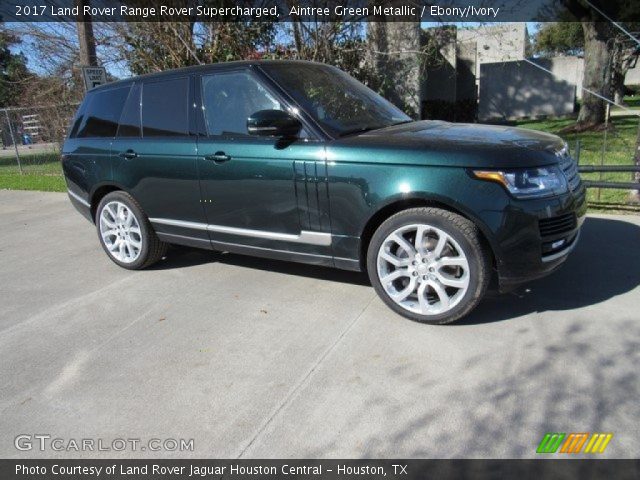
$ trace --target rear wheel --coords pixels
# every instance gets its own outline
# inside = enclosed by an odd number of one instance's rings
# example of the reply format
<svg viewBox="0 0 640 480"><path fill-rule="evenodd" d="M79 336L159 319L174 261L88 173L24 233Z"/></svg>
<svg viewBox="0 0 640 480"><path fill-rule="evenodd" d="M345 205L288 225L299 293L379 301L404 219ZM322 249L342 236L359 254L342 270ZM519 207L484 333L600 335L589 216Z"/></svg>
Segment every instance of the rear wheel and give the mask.
<svg viewBox="0 0 640 480"><path fill-rule="evenodd" d="M491 269L490 255L482 242L477 227L467 219L452 212L435 208L413 208L398 213L386 220L373 235L367 254L367 264L370 280L378 294L393 310L410 319L424 323L441 324L453 322L470 312L481 300L490 281Z"/></svg>
<svg viewBox="0 0 640 480"><path fill-rule="evenodd" d="M147 217L133 198L125 192L117 191L108 194L102 199L96 211L96 225L100 242L110 259L121 267L134 270L146 268L161 259L166 254L167 244L159 240Z"/></svg>

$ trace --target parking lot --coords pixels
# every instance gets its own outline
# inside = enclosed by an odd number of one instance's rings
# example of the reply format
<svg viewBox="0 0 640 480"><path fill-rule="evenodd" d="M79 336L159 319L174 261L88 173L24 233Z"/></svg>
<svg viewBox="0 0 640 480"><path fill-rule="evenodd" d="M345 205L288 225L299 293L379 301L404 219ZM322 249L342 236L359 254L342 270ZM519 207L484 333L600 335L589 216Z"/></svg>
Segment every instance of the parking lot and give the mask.
<svg viewBox="0 0 640 480"><path fill-rule="evenodd" d="M155 268L138 272L124 271L109 261L99 245L94 228L72 208L66 194L0 191L0 408L0 457L126 458L167 457L221 458L532 457L545 432L613 432L605 457L639 457L640 451L640 216L591 216L585 221L581 243L560 271L507 295L489 297L465 321L449 326L424 326L399 317L382 303L361 274L177 247ZM172 439L194 439L193 451L62 451L16 450L13 439L20 434L45 434L64 439Z"/></svg>

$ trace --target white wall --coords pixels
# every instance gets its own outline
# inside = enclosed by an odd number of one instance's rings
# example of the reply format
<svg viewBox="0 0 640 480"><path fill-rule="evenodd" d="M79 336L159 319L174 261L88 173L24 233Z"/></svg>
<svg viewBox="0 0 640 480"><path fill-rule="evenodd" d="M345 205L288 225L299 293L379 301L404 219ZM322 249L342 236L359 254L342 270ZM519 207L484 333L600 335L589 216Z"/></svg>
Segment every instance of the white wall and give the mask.
<svg viewBox="0 0 640 480"><path fill-rule="evenodd" d="M557 56L559 57L531 59L534 62L540 65L544 68L551 71L556 79L564 81L576 87L576 95L578 99L582 99L582 83L584 68L584 62L583 58L572 56Z"/></svg>
<svg viewBox="0 0 640 480"><path fill-rule="evenodd" d="M478 117L480 121L495 120L508 120L526 117L553 116L562 116L572 114L574 110L575 98L575 85L539 69L524 61L510 61L512 62L486 63L481 65Z"/></svg>

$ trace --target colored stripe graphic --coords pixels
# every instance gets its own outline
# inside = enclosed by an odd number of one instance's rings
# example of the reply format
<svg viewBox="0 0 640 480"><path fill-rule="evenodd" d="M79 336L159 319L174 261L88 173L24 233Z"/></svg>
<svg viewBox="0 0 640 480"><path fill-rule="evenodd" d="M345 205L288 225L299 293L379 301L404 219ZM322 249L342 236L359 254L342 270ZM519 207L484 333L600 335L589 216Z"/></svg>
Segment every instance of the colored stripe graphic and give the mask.
<svg viewBox="0 0 640 480"><path fill-rule="evenodd" d="M587 440L590 434L586 433L582 433L577 435L581 435L581 439L577 442L577 444L572 452L573 453L580 453L580 450L581 452L583 446Z"/></svg>
<svg viewBox="0 0 640 480"><path fill-rule="evenodd" d="M570 434L552 432L545 434L536 451L537 453L548 454L558 453L573 454L577 454L582 452L582 448L586 444L583 453L603 453L613 437L613 433L568 433Z"/></svg>
<svg viewBox="0 0 640 480"><path fill-rule="evenodd" d="M537 453L555 453L566 435L565 433L547 433L543 438L539 446L538 445Z"/></svg>
<svg viewBox="0 0 640 480"><path fill-rule="evenodd" d="M594 433L587 445L585 449L585 453L603 453L608 445L610 441L614 434L608 433Z"/></svg>
<svg viewBox="0 0 640 480"><path fill-rule="evenodd" d="M570 453L575 454L580 452L589 435L588 433L573 433L569 434L560 451L560 453Z"/></svg>

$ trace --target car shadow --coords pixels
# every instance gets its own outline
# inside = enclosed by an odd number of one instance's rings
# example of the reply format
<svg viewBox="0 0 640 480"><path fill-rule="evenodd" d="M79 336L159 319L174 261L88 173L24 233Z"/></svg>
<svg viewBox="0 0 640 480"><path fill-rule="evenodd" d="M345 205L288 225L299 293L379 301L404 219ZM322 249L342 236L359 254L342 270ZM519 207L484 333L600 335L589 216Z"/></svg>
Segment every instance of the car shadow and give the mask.
<svg viewBox="0 0 640 480"><path fill-rule="evenodd" d="M226 252L222 252L172 245L166 257L160 262L149 268L158 270L184 268L214 262L297 276L301 276L335 282L368 286L370 283L365 273L341 270L321 266L274 260L242 255Z"/></svg>
<svg viewBox="0 0 640 480"><path fill-rule="evenodd" d="M535 312L569 310L597 304L632 290L640 284L640 227L629 222L606 218L588 217L584 223L580 240L574 251L560 268L549 276L526 284L507 294L489 294L472 313L453 325L473 325L507 320ZM335 282L362 285L370 285L367 274L311 265L272 260L227 253L173 246L164 260L151 269L165 269L182 268L214 262Z"/></svg>
<svg viewBox="0 0 640 480"><path fill-rule="evenodd" d="M571 310L597 304L630 291L640 285L640 227L632 223L613 219L597 217L588 217L584 222L579 243L567 260L558 270L546 277L523 285L508 294L488 296L470 315L455 324L460 325L479 324L507 320L534 312Z"/></svg>

